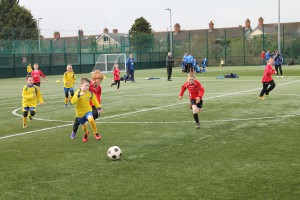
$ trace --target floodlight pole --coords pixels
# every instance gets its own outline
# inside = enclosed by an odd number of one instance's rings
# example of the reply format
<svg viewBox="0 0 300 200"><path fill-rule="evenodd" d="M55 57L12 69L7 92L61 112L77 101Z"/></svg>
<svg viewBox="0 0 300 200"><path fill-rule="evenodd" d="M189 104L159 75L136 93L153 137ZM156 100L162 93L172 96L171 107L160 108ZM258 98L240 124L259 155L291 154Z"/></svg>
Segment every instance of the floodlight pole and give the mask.
<svg viewBox="0 0 300 200"><path fill-rule="evenodd" d="M172 28L172 17L171 10L172 9L168 8L164 10L168 10L170 13L170 50L172 53L173 55L173 47L172 43L173 43Z"/></svg>
<svg viewBox="0 0 300 200"><path fill-rule="evenodd" d="M40 32L39 21L43 18L37 18L37 24L38 30L38 34L39 48L39 53L41 53L41 43L40 38L41 40L40 36Z"/></svg>
<svg viewBox="0 0 300 200"><path fill-rule="evenodd" d="M280 0L278 0L278 51L281 55L280 39Z"/></svg>

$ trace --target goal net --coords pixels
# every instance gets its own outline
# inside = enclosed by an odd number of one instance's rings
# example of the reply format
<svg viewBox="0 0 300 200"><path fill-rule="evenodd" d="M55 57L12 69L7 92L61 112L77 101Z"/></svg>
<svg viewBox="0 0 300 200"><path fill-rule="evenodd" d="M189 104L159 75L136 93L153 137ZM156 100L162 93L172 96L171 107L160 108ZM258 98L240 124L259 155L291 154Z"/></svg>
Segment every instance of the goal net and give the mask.
<svg viewBox="0 0 300 200"><path fill-rule="evenodd" d="M122 71L126 71L126 54L100 54L99 58L98 58L92 71L97 70L99 70L104 73L109 72L114 70L114 65L117 64L119 65L119 70Z"/></svg>

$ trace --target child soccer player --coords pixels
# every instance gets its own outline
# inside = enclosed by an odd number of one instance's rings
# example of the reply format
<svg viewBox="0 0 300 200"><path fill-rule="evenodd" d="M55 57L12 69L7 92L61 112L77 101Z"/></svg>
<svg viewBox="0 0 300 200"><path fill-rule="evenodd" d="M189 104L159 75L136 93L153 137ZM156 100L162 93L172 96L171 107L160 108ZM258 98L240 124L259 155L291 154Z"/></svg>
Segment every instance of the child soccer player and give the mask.
<svg viewBox="0 0 300 200"><path fill-rule="evenodd" d="M271 56L268 61L268 64L266 65L262 79L263 87L259 96L259 99L264 100L264 94L268 97L270 91L272 91L275 87L276 85L271 75L276 73L276 69L275 71L272 67L273 63L274 65L274 60Z"/></svg>
<svg viewBox="0 0 300 200"><path fill-rule="evenodd" d="M200 124L199 120L198 113L202 111L203 103L202 96L203 98L204 92L204 88L201 83L197 80L196 81L195 76L193 72L190 72L188 76L188 80L182 86L181 90L179 94L179 100L182 100L182 97L186 89L189 91L189 96L191 108L193 112L193 116L196 123L196 128L200 128Z"/></svg>
<svg viewBox="0 0 300 200"><path fill-rule="evenodd" d="M74 95L74 88L73 88L76 77L75 74L72 69L72 65L70 64L68 64L66 69L67 69L63 76L64 87L65 97L65 103L64 107L67 108L68 104L68 103L70 100ZM70 98L69 95L69 91L70 93Z"/></svg>
<svg viewBox="0 0 300 200"><path fill-rule="evenodd" d="M29 63L27 67L27 75L31 75L32 70L31 63Z"/></svg>
<svg viewBox="0 0 300 200"><path fill-rule="evenodd" d="M120 72L118 64L115 64L113 73L114 75L114 83L111 84L111 88L112 86L117 84L117 91L119 89L120 83Z"/></svg>
<svg viewBox="0 0 300 200"><path fill-rule="evenodd" d="M223 67L225 63L225 62L221 57L220 63L220 67Z"/></svg>
<svg viewBox="0 0 300 200"><path fill-rule="evenodd" d="M31 73L31 77L32 76L34 80L33 84L39 87L40 87L40 76L41 76L47 81L46 77L45 76L38 68L39 67L37 63L34 64L34 69Z"/></svg>
<svg viewBox="0 0 300 200"><path fill-rule="evenodd" d="M26 76L27 83L28 84L23 87L22 95L23 99L22 100L23 122L23 128L27 128L27 118L28 116L28 121L31 121L32 120L32 116L34 116L36 112L37 100L38 100L40 104L43 104L43 100L42 96L38 87L33 84L33 77L29 75Z"/></svg>
<svg viewBox="0 0 300 200"><path fill-rule="evenodd" d="M95 70L92 74L92 82L89 87L89 91L96 97L98 103L101 104L101 95L102 89L100 84L102 81L104 77L100 70ZM93 102L90 101L90 106L92 110L92 113L94 120L98 118L99 116L100 115L96 106ZM76 118L74 123L73 126L73 131L71 134L71 139L74 139L76 135L80 123L78 120L78 118ZM95 136L97 140L97 137L100 139L101 139L100 133L99 136ZM101 111L102 113L102 108Z"/></svg>

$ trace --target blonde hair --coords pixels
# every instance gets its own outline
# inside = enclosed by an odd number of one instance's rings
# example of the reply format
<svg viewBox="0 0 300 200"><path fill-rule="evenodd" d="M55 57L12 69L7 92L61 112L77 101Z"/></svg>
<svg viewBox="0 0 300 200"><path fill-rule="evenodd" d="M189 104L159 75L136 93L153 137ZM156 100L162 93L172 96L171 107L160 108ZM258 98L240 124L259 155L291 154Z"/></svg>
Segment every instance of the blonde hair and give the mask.
<svg viewBox="0 0 300 200"><path fill-rule="evenodd" d="M92 74L92 79L100 79L100 81L102 81L104 77L104 75L99 71L101 70L95 70Z"/></svg>

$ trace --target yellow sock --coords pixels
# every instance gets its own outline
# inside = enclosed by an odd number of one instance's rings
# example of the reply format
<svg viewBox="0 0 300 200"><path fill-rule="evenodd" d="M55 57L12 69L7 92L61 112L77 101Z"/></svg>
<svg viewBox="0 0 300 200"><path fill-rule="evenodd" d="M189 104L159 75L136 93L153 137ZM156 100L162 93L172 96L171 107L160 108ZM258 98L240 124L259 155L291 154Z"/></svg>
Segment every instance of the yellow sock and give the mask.
<svg viewBox="0 0 300 200"><path fill-rule="evenodd" d="M84 134L89 135L88 126L87 128L87 123L85 123L82 127L82 128L84 132Z"/></svg>
<svg viewBox="0 0 300 200"><path fill-rule="evenodd" d="M89 122L94 133L95 135L97 132L97 127L94 119L91 115L88 119Z"/></svg>
<svg viewBox="0 0 300 200"><path fill-rule="evenodd" d="M65 98L65 104L68 104L68 98Z"/></svg>
<svg viewBox="0 0 300 200"><path fill-rule="evenodd" d="M28 118L24 117L23 118L23 125L26 125L26 119Z"/></svg>

